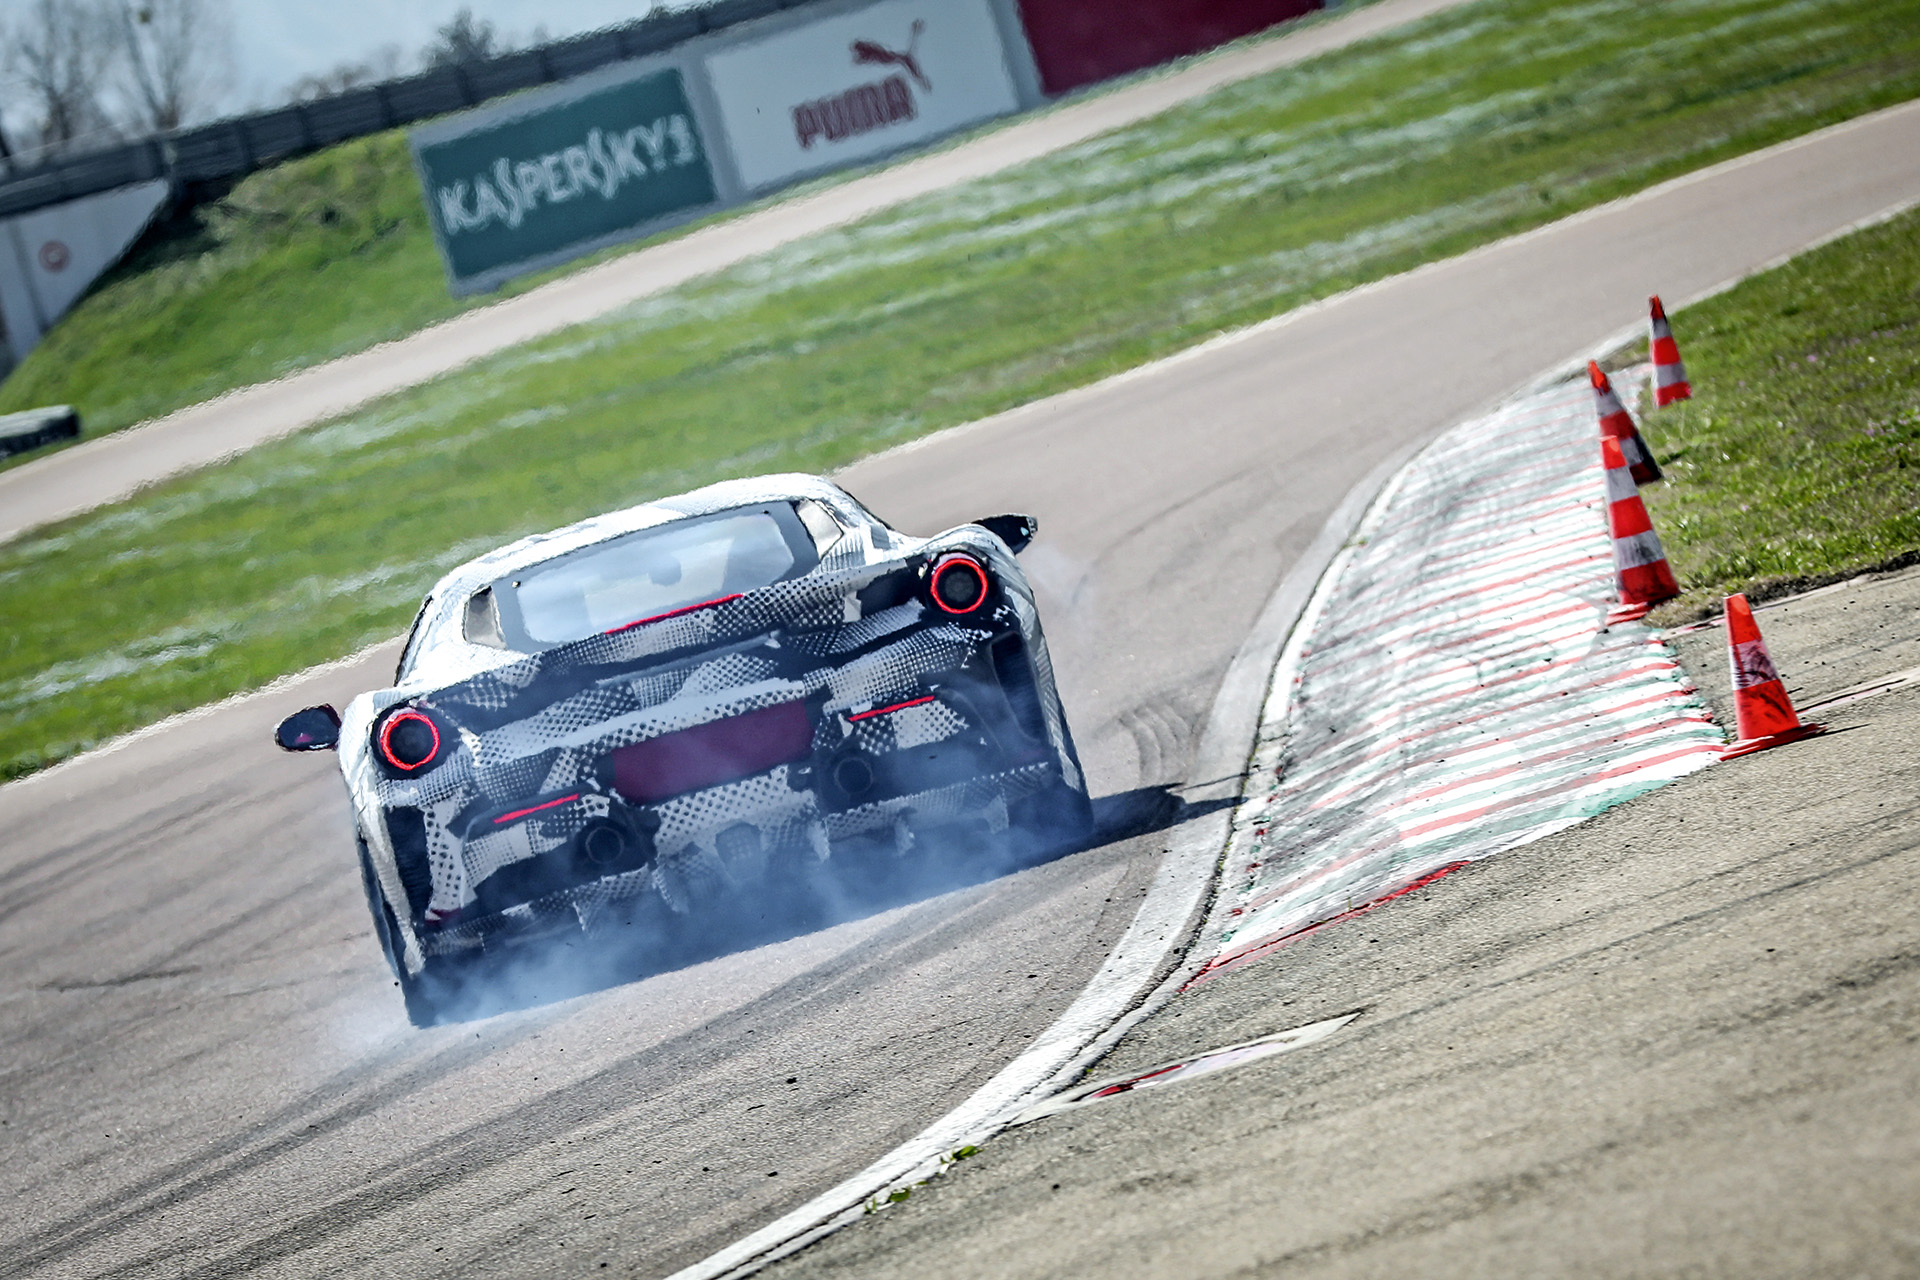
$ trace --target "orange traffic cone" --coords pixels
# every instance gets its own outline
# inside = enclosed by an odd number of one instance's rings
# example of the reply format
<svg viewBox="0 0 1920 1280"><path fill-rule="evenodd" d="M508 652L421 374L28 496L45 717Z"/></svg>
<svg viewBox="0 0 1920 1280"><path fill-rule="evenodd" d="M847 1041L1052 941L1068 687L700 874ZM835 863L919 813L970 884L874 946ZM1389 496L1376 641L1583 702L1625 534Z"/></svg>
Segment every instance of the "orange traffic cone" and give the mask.
<svg viewBox="0 0 1920 1280"><path fill-rule="evenodd" d="M1650 298L1650 349L1654 366L1656 407L1691 398L1690 384L1660 298L1656 294Z"/></svg>
<svg viewBox="0 0 1920 1280"><path fill-rule="evenodd" d="M1723 752L1722 759L1736 757L1825 732L1824 726L1800 721L1784 686L1773 665L1744 593L1726 597L1725 610L1738 739Z"/></svg>
<svg viewBox="0 0 1920 1280"><path fill-rule="evenodd" d="M1632 418L1612 388L1607 374L1594 361L1588 361L1589 379L1594 390L1601 434L1618 440L1635 484L1645 484L1662 479L1662 474L1635 425Z"/></svg>
<svg viewBox="0 0 1920 1280"><path fill-rule="evenodd" d="M1607 616L1608 625L1644 617L1652 606L1680 595L1677 583L1624 458L1620 440L1604 435L1600 441L1604 463L1619 603Z"/></svg>

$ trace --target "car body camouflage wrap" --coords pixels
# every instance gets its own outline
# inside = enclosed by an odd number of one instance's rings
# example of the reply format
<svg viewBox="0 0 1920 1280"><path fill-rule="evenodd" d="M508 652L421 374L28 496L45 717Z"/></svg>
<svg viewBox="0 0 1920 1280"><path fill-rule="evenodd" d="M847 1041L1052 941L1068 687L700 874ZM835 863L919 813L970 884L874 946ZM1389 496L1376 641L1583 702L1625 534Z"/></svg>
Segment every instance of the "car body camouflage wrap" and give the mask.
<svg viewBox="0 0 1920 1280"><path fill-rule="evenodd" d="M1022 803L1086 789L1062 714L1033 597L1005 542L981 526L965 525L928 539L907 538L880 523L835 485L810 476L779 476L720 484L519 542L449 573L425 602L395 687L358 696L343 714L339 762L353 801L370 904L390 959L403 979L433 962L523 938L592 927L599 916L650 895L679 915L765 879L774 867L827 861L857 845L907 856L930 828L970 823L1003 832ZM473 593L519 569L651 526L752 506L811 502L825 508L836 524L811 568L772 585L527 655L467 641L460 622ZM967 616L949 616L927 593L928 566L957 551L980 562L991 584L988 602ZM439 754L415 775L396 770L377 748L382 725L403 713L430 722Z"/></svg>

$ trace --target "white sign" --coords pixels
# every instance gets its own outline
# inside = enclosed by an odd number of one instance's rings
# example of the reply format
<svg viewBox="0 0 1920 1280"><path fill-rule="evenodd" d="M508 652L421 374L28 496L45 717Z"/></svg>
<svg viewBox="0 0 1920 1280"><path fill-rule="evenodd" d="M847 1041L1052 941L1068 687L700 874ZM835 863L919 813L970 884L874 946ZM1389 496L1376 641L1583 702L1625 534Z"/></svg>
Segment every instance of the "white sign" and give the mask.
<svg viewBox="0 0 1920 1280"><path fill-rule="evenodd" d="M170 185L164 180L156 180L80 198L0 221L0 317L17 360L87 291L97 278L116 263L166 201Z"/></svg>
<svg viewBox="0 0 1920 1280"><path fill-rule="evenodd" d="M1007 52L989 0L886 0L852 13L819 20L710 55L707 69L743 184L760 190L806 173L838 167L915 144L1018 109L1017 92L1008 68Z"/></svg>

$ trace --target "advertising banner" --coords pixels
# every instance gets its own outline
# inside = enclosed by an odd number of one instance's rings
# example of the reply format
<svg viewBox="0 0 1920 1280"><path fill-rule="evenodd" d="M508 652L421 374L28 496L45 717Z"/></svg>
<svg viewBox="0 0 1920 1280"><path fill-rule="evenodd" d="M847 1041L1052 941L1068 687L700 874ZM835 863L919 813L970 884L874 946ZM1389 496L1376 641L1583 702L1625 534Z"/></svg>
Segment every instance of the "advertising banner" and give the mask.
<svg viewBox="0 0 1920 1280"><path fill-rule="evenodd" d="M804 174L831 169L907 147L1017 109L1020 104L991 0L883 0L860 10L818 20L712 53L706 63L722 122L744 187L760 191Z"/></svg>
<svg viewBox="0 0 1920 1280"><path fill-rule="evenodd" d="M493 111L474 112L414 131L411 139L432 225L457 293L492 287L511 276L641 234L650 226L718 203L713 166L679 69L669 67L619 81L528 93Z"/></svg>
<svg viewBox="0 0 1920 1280"><path fill-rule="evenodd" d="M16 361L124 254L168 200L172 188L166 180L154 180L79 198L0 221L0 318Z"/></svg>

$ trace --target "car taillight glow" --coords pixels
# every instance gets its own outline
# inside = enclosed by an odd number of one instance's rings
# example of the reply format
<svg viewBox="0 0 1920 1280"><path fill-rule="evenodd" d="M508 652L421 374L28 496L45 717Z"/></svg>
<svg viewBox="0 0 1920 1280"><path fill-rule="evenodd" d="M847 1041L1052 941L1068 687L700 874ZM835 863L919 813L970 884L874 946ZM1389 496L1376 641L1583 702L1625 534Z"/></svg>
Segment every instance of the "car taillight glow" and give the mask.
<svg viewBox="0 0 1920 1280"><path fill-rule="evenodd" d="M935 605L949 614L962 615L974 612L986 602L989 592L989 580L983 567L969 555L955 554L941 559L933 568L929 583L929 593Z"/></svg>
<svg viewBox="0 0 1920 1280"><path fill-rule="evenodd" d="M433 720L420 712L409 709L390 716L382 725L378 737L379 750L388 764L404 772L413 772L431 763L441 752L441 736Z"/></svg>

